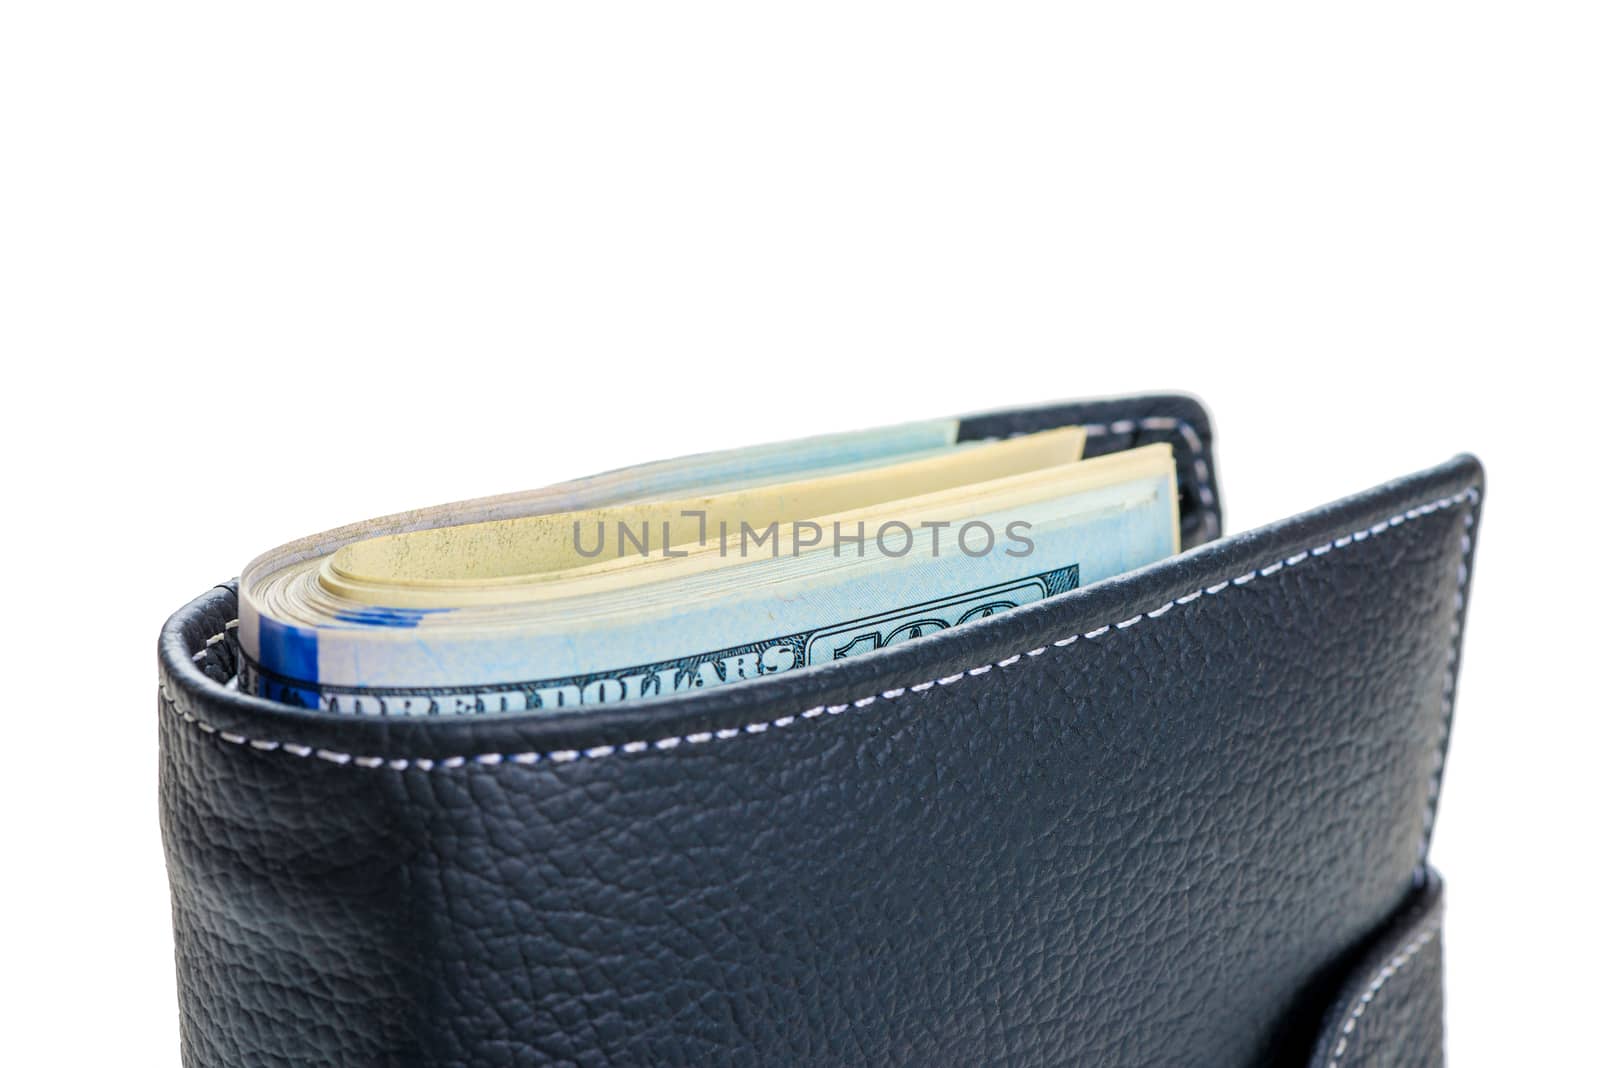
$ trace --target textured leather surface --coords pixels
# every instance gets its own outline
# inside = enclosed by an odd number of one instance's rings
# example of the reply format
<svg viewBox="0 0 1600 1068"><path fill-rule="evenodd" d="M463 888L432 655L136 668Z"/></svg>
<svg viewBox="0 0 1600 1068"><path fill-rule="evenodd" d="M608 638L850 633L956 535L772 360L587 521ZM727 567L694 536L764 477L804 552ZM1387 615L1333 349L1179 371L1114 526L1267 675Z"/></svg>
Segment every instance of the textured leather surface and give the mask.
<svg viewBox="0 0 1600 1068"><path fill-rule="evenodd" d="M1442 922L1444 897L1438 877L1431 874L1391 927L1383 932L1346 984L1327 1017L1312 1068L1437 1068L1444 1063Z"/></svg>
<svg viewBox="0 0 1600 1068"><path fill-rule="evenodd" d="M1410 898L1430 827L1447 727L1482 471L1467 457L1271 527L1212 543L1134 573L859 660L639 706L560 714L417 720L336 719L229 692L233 590L219 586L174 615L161 637L162 814L172 885L186 1060L192 1064L757 1064L1254 1065L1307 1062L1328 1004L1374 933ZM1194 433L1204 449L1180 453L1187 541L1216 528L1208 429L1192 400L1148 398L983 417L966 436L992 436L1053 421L1101 421L1103 448Z"/></svg>

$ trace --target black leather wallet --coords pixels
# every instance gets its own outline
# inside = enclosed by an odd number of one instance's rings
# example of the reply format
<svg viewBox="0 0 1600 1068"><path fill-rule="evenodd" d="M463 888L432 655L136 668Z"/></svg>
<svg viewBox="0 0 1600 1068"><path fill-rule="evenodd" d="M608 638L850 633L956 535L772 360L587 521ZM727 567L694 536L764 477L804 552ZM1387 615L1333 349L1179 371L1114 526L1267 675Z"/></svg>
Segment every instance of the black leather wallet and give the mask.
<svg viewBox="0 0 1600 1068"><path fill-rule="evenodd" d="M1223 538L1209 418L1191 398L1155 396L1024 409L964 419L960 436L977 440L1073 423L1089 427L1089 455L1169 441L1177 455L1184 553L1147 568L862 658L637 706L462 718L351 718L277 705L230 689L237 665L234 586L217 586L176 613L160 636L161 809L172 889L185 1056L191 1065L851 1064L1317 1065L1323 1068L1436 1063L1442 1058L1440 885L1426 864L1450 720L1482 484L1481 466L1468 456L1264 528Z"/></svg>

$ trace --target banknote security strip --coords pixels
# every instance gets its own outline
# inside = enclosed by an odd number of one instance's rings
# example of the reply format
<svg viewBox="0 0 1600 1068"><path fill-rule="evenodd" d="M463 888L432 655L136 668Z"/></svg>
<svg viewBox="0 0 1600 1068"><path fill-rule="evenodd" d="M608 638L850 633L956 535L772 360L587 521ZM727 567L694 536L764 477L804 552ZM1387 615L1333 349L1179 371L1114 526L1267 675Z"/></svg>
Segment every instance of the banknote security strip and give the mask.
<svg viewBox="0 0 1600 1068"><path fill-rule="evenodd" d="M756 680L846 658L866 655L1143 566L1179 550L1177 491L1171 448L1161 443L1083 460L1084 429L1069 426L993 442L957 443L958 420L938 420L648 464L536 490L402 514L309 537L268 552L247 565L240 582L240 688L268 699L333 713L400 716L523 713L649 699Z"/></svg>

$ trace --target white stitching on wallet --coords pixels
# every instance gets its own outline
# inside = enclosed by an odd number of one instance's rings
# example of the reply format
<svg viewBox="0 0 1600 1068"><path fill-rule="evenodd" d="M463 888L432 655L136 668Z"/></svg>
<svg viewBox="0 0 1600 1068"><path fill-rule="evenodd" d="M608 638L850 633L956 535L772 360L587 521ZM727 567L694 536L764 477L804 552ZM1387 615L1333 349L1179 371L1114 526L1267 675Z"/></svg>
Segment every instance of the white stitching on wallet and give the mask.
<svg viewBox="0 0 1600 1068"><path fill-rule="evenodd" d="M524 765L546 760L561 763L653 749L665 751L683 744L696 745L792 726L798 722L870 706L880 700L894 700L908 693L919 693L981 675L997 667L1013 666L1044 653L1042 646L1017 655L907 687L897 687L840 704L813 707L802 712L733 728L576 751L492 753L444 758L390 758L363 756L269 740L254 740L238 734L220 734L217 729L181 707L162 683L161 696L182 720L231 743L303 757L314 756L340 766L352 765L365 768L387 767L393 770L455 768L468 764L497 765L507 760ZM1353 542L1348 535L1229 580L1181 596L1140 614L1050 643L1056 647L1066 647L1082 639L1093 640L1112 632L1126 630L1146 620L1161 618L1177 607L1193 603L1206 595L1219 596L1265 574L1291 567ZM1480 499L1476 486L1410 509L1366 530L1375 534L1437 511ZM1458 601L1464 603L1465 572L1470 539L1463 536L1463 554L1457 592ZM1460 602L1454 639L1460 638ZM233 629L237 620L228 622L226 629ZM215 644L208 641L204 654ZM1432 799L1438 799L1436 784ZM1426 824L1431 828L1431 811ZM1466 529L1470 532L1470 512Z"/></svg>
<svg viewBox="0 0 1600 1068"><path fill-rule="evenodd" d="M1439 934L1439 926L1436 922L1386 962L1353 1007L1340 1028L1340 1035L1328 1062L1327 1068L1337 1068L1348 1047L1354 1032L1365 1013L1385 984L1414 958L1420 950Z"/></svg>
<svg viewBox="0 0 1600 1068"><path fill-rule="evenodd" d="M1460 658L1466 602L1466 588L1470 578L1469 563L1472 551L1474 524L1474 513L1469 510L1464 517L1460 561L1458 566L1449 655L1446 667L1441 702L1442 712L1434 763L1429 782L1428 802L1413 881L1419 886L1425 879L1427 853L1436 819L1456 690L1455 679Z"/></svg>

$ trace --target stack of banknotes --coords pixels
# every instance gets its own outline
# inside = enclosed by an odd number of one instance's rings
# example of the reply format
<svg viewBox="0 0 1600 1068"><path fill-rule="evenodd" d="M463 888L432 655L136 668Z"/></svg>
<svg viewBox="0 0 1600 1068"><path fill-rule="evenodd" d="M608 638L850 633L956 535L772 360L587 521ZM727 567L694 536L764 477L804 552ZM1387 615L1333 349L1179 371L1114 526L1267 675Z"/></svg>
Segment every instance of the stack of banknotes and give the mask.
<svg viewBox="0 0 1600 1068"><path fill-rule="evenodd" d="M882 650L1147 564L1179 551L1176 488L1171 450L1160 444L1083 460L1084 431L1073 426L990 442L957 443L957 420L941 420L654 463L533 491L443 506L354 525L279 547L248 564L240 583L241 688L276 701L350 715L466 715L553 710L656 698L764 678Z"/></svg>

